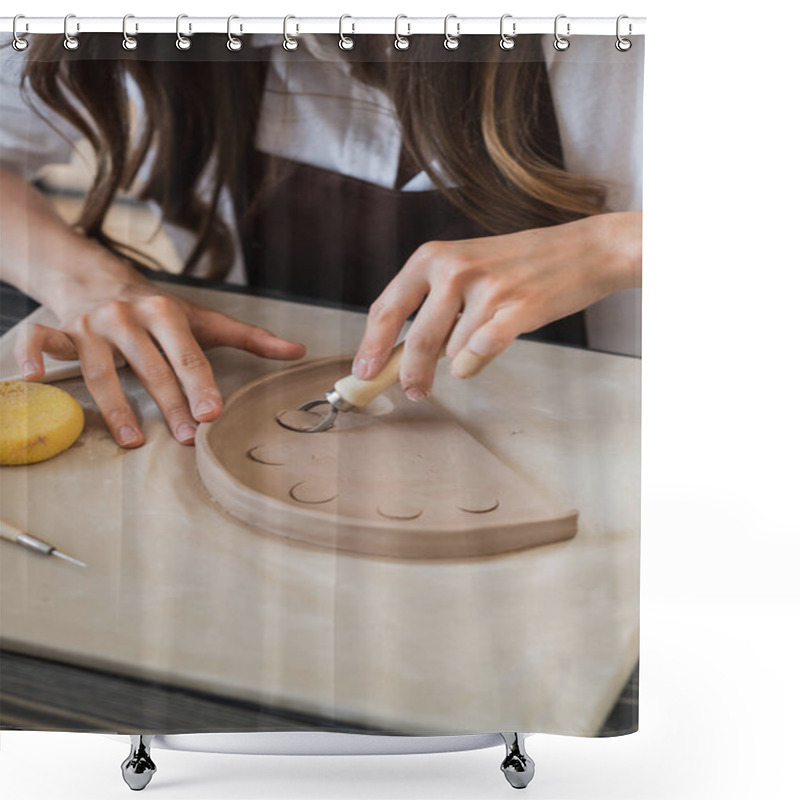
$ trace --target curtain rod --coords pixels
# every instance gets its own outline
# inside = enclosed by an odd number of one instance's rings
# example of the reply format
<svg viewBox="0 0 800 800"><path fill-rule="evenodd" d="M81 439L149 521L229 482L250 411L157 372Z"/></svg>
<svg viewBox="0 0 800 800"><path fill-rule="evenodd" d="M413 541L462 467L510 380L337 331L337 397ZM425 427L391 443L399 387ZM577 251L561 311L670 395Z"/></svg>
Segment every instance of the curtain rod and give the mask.
<svg viewBox="0 0 800 800"><path fill-rule="evenodd" d="M420 34L444 34L447 29L452 35L501 34L501 17L460 17L450 14L447 23L443 17L363 17L344 16L341 22L339 17L302 17L291 15L287 17L233 17L230 31L238 36L250 34L289 34L296 36L305 33L394 34L398 31L404 36ZM65 25L70 36L88 33L123 33L123 17L86 17L75 15L65 17L28 17L20 15L17 20L16 31L18 35L35 34L65 34ZM136 17L128 14L126 26L127 35L159 33L175 33L179 23L181 35L229 32L229 17L200 17L181 15L180 19L173 17ZM573 17L558 15L557 26L561 36L591 35L632 36L645 34L645 17L622 17L619 22L617 17ZM507 34L553 34L556 27L556 17L516 17L504 14L503 29ZM11 33L14 28L14 17L0 17L0 33Z"/></svg>

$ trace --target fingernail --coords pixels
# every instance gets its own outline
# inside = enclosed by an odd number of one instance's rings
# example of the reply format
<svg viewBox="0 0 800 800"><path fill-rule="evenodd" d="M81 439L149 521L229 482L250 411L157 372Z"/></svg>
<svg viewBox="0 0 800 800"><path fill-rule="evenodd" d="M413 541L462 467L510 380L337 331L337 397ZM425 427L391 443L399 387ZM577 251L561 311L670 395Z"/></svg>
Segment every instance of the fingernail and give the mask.
<svg viewBox="0 0 800 800"><path fill-rule="evenodd" d="M418 402L423 400L427 397L427 393L422 390L415 387L413 387L406 390L405 391L407 397L414 402Z"/></svg>
<svg viewBox="0 0 800 800"><path fill-rule="evenodd" d="M22 370L23 376L28 377L36 374L39 370L38 365L32 361L28 361L23 364Z"/></svg>
<svg viewBox="0 0 800 800"><path fill-rule="evenodd" d="M464 372L462 368L463 365L455 361L450 364L450 374L454 377L460 379L466 377Z"/></svg>
<svg viewBox="0 0 800 800"><path fill-rule="evenodd" d="M135 443L139 438L139 434L137 430L131 426L125 425L118 430L118 440L121 445L129 445Z"/></svg>
<svg viewBox="0 0 800 800"><path fill-rule="evenodd" d="M371 365L374 364L374 359L358 358L354 365L353 374L358 378L364 380L369 378L370 376Z"/></svg>
<svg viewBox="0 0 800 800"><path fill-rule="evenodd" d="M215 410L215 406L210 402L206 400L202 400L196 407L195 412L195 416L201 416L212 412Z"/></svg>
<svg viewBox="0 0 800 800"><path fill-rule="evenodd" d="M182 442L186 442L190 441L195 437L196 427L188 423L183 423L178 426L176 433L178 440Z"/></svg>

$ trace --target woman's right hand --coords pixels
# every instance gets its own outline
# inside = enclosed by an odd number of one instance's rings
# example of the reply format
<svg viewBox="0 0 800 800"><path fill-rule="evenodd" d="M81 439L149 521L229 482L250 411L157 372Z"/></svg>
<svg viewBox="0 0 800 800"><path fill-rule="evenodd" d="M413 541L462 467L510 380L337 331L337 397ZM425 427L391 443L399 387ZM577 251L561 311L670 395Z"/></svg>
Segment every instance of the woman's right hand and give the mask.
<svg viewBox="0 0 800 800"><path fill-rule="evenodd" d="M43 352L59 360L80 360L84 380L117 444L126 448L138 447L145 442L141 427L125 395L116 370L115 357L122 356L156 402L175 438L183 444L192 444L198 423L214 420L222 411L222 398L203 350L223 346L238 348L266 358L289 360L304 357L305 346L275 336L265 329L236 320L224 314L196 304L155 286L134 270L117 262L108 273L94 274L91 284L62 286L56 310L60 328L31 324L17 340L15 356L25 380L37 380L44 375Z"/></svg>

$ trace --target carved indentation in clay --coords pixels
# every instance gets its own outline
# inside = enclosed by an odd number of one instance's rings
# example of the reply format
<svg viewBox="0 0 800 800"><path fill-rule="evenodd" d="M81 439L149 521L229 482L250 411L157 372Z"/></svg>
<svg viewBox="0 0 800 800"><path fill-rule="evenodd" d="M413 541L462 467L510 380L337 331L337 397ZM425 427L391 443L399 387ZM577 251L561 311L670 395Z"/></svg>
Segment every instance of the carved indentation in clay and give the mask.
<svg viewBox="0 0 800 800"><path fill-rule="evenodd" d="M285 462L276 458L276 456L271 453L270 450L262 445L258 445L247 450L247 458L258 463L271 466L283 466Z"/></svg>
<svg viewBox="0 0 800 800"><path fill-rule="evenodd" d="M456 503L457 508L468 513L479 514L489 513L499 508L500 502L494 492L478 490L474 490L466 494L461 496Z"/></svg>
<svg viewBox="0 0 800 800"><path fill-rule="evenodd" d="M289 491L290 497L298 502L308 504L321 504L329 502L337 497L338 493L332 485L317 481L300 481L292 486Z"/></svg>
<svg viewBox="0 0 800 800"><path fill-rule="evenodd" d="M422 514L422 510L418 505L397 500L388 500L380 503L376 509L378 514L388 519L399 520L411 520L419 518Z"/></svg>

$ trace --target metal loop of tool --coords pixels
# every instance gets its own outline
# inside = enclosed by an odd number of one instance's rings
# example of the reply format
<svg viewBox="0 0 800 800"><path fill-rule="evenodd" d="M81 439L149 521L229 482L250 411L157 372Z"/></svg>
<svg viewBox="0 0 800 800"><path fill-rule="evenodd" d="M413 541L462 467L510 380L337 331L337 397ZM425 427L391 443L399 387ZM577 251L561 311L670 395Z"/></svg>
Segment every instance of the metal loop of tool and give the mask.
<svg viewBox="0 0 800 800"><path fill-rule="evenodd" d="M628 15L621 15L617 17L616 26L616 39L615 46L618 51L622 52L626 52L631 49L632 43L630 39L624 38L621 35L620 24L623 19L629 19ZM632 26L630 22L628 24L628 35L632 34Z"/></svg>
<svg viewBox="0 0 800 800"><path fill-rule="evenodd" d="M339 24L339 48L344 51L349 51L353 49L355 45L355 42L352 36L345 36L343 30L344 19L353 19L351 15L345 14L340 17ZM351 23L351 33L355 33L355 23Z"/></svg>
<svg viewBox="0 0 800 800"><path fill-rule="evenodd" d="M286 429L294 432L309 433L321 432L327 430L333 426L339 410L327 400L312 400L298 407L298 411L308 411L320 405L329 405L329 410L326 416L313 426L306 428L299 428L284 422L278 417L275 418L279 425Z"/></svg>
<svg viewBox="0 0 800 800"><path fill-rule="evenodd" d="M297 18L291 15L287 15L284 19L283 30L284 41L283 42L283 48L287 51L293 51L297 49L299 45L299 43L297 39L289 35L288 30L288 24L289 20L294 20Z"/></svg>
<svg viewBox="0 0 800 800"><path fill-rule="evenodd" d="M444 24L444 40L443 44L446 49L452 51L458 49L460 42L458 37L460 36L460 22L455 14L449 14L445 17ZM456 19L456 35L449 34L448 24L451 19Z"/></svg>
<svg viewBox="0 0 800 800"><path fill-rule="evenodd" d="M506 19L512 19L512 14L503 14L500 20L500 40L499 44L500 48L507 51L515 48L516 22L512 20L512 31L510 35L506 33L504 28Z"/></svg>
<svg viewBox="0 0 800 800"><path fill-rule="evenodd" d="M565 14L560 14L555 17L554 26L554 40L553 45L556 50L560 52L565 51L570 45L569 40L559 33L559 20L568 18ZM571 26L569 22L567 22L566 31L567 36L569 36Z"/></svg>
<svg viewBox="0 0 800 800"><path fill-rule="evenodd" d="M176 46L179 50L186 51L191 47L191 40L182 34L180 29L181 19L188 18L188 14L179 14L176 19ZM190 21L189 26L189 32L191 33L192 29L192 25Z"/></svg>
<svg viewBox="0 0 800 800"><path fill-rule="evenodd" d="M26 50L30 43L24 38L19 35L17 30L18 20L25 19L24 15L19 14L14 16L12 26L13 40L12 45L14 49L19 52ZM25 25L26 33L28 30L28 25L26 22Z"/></svg>
<svg viewBox="0 0 800 800"><path fill-rule="evenodd" d="M227 27L227 32L228 40L226 45L229 51L236 52L242 48L242 40L232 35L232 31L231 29L233 20L239 19L239 17L235 15L228 16ZM241 33L243 29L241 23L239 27Z"/></svg>
<svg viewBox="0 0 800 800"><path fill-rule="evenodd" d="M402 19L409 19L406 15L402 14L395 17L395 36L394 47L399 51L406 51L410 46L410 42L409 38L411 34L410 26L410 22L406 22L407 30L405 37L399 33L399 21Z"/></svg>
<svg viewBox="0 0 800 800"><path fill-rule="evenodd" d="M138 41L135 37L128 34L127 29L127 24L129 19L135 19L134 15L130 14L126 14L123 18L122 27L123 40L122 41L122 46L125 50L130 51L135 50L138 46ZM138 32L138 23L134 23L134 30Z"/></svg>
<svg viewBox="0 0 800 800"><path fill-rule="evenodd" d="M70 51L74 51L78 49L80 43L77 37L70 34L68 28L69 20L77 17L75 14L67 14L64 19L64 40L63 44L64 48ZM79 24L76 22L76 32L79 31Z"/></svg>

